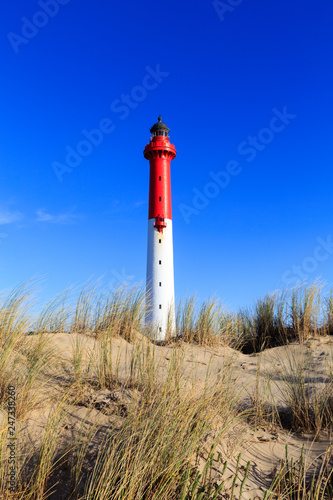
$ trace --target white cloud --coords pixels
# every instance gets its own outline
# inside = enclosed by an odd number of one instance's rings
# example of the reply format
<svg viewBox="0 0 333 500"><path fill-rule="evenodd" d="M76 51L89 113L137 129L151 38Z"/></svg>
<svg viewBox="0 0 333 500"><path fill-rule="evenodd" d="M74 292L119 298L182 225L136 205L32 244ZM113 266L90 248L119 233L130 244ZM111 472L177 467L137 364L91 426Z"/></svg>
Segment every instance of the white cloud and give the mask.
<svg viewBox="0 0 333 500"><path fill-rule="evenodd" d="M19 212L11 212L7 210L4 211L0 210L0 225L10 224L17 221L21 220L23 217L23 215Z"/></svg>
<svg viewBox="0 0 333 500"><path fill-rule="evenodd" d="M47 211L44 208L37 210L36 214L37 214L36 222L47 222L55 224L69 224L75 222L79 217L79 216L72 213L67 213L55 215L52 215L46 212Z"/></svg>

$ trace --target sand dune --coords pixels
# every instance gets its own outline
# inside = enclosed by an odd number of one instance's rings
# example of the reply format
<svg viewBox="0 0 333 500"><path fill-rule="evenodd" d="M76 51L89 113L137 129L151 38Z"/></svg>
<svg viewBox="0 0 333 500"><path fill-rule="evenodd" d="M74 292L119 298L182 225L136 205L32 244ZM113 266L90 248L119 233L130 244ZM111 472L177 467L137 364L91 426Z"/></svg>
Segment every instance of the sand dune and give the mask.
<svg viewBox="0 0 333 500"><path fill-rule="evenodd" d="M225 481L221 496L215 498L239 497L240 488L249 462L246 481L242 488L242 499L262 498L269 487L285 456L287 444L289 456L297 460L303 451L307 465L316 464L332 444L332 436L323 424L320 429L307 429L306 422L294 430L291 420L291 404L288 398L288 387L297 387L297 377L302 377L308 392L309 401L319 397L327 388L332 386L333 362L333 345L331 337L313 338L304 343L272 348L257 354L246 355L229 347L209 347L180 343L163 346L155 345L138 333L136 342L130 344L121 338L113 338L110 344L114 379L103 388L90 382L95 378L101 352L101 341L91 336L60 333L44 335L45 345L53 349L53 362L45 375L35 383L36 396L34 405L19 422L19 440L21 449L38 449L45 434L50 416L63 396L65 389L72 387L65 402L68 412L61 425L61 434L57 437L59 449L78 439L86 439L89 443L85 471L91 471L98 452L110 430L120 429L125 419L131 414L133 419L144 403L139 383L136 387L133 376L134 359L145 372L145 365L154 365L155 381L162 384L167 382L172 363L179 368L179 391L199 397L207 387L225 390L235 402L231 411L241 416L229 424L215 450L216 454L220 453L220 460L214 459L210 471L212 483L220 484ZM215 424L204 437L200 454L197 460L198 470L204 470L211 446L219 432L220 417L217 412ZM50 499L70 498L70 484L67 471L60 469L54 476L60 485ZM80 351L81 355L80 370L82 380L71 386L75 373L73 360ZM29 336L28 341L35 342L34 336ZM1 415L5 421L5 414L2 410Z"/></svg>

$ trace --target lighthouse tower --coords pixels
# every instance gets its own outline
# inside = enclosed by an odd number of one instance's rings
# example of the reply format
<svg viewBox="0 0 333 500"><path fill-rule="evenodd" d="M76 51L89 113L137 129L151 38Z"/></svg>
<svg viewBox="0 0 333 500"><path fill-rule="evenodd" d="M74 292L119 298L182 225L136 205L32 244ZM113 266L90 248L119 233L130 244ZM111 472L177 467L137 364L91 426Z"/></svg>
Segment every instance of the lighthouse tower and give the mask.
<svg viewBox="0 0 333 500"><path fill-rule="evenodd" d="M149 195L148 230L147 273L146 287L148 303L146 313L146 324L153 328L153 335L156 340L165 340L167 332L175 334L175 320L174 281L172 222L170 164L171 160L175 158L176 152L174 145L170 143L169 134L170 130L161 120L161 115L158 120L150 130L151 134L150 143L144 148L144 157L149 160L150 168Z"/></svg>

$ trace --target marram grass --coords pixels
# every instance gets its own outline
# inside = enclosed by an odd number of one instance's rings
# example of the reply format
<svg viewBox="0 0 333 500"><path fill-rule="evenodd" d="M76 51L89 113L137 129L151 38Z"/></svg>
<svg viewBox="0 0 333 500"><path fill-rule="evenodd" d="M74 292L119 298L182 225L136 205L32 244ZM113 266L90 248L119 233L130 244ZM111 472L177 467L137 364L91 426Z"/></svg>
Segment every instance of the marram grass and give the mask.
<svg viewBox="0 0 333 500"><path fill-rule="evenodd" d="M5 416L8 387L14 384L17 392L16 409L18 440L16 463L17 488L14 495L9 492L7 482L8 469L7 422L2 418L0 432L0 498L6 500L10 498L34 500L65 498L78 500L119 499L211 500L221 498L237 499L242 497L251 466L249 462L241 475L238 460L231 486L226 487L225 474L227 458L216 451L234 425L246 420L256 426L266 423L281 425L280 410L271 397L275 380L279 381L280 395L289 412L291 430L305 429L318 439L322 431L332 432L333 412L333 369L322 390L312 390L311 373L314 360L288 354L283 364L266 378L264 385L258 382L263 371L259 360L257 367L257 380L252 399L252 406L244 411L239 403L243 393L233 383L233 364L226 362L216 378L207 370L206 382L201 386L187 384L183 375L186 346L192 344L204 347L227 346L250 353L296 341L302 343L313 337L332 335L332 291L323 296L321 285L311 284L265 296L250 309L234 313L227 310L217 299L209 299L199 306L194 295L179 302L177 309L177 336L166 343L174 349L165 373L156 358L156 345L147 338L147 330L144 324L145 295L141 287L123 287L104 291L99 282L87 284L81 291L68 290L46 305L39 315L34 314L33 283L22 285L2 296L0 306L0 412ZM316 469L306 464L302 455L297 463L285 458L265 496L269 499L333 499L332 454L328 449ZM92 398L90 404L85 394L88 390L96 394L100 391L130 392L134 396L123 412L115 415L112 424L106 425L102 418L91 425L90 412L97 412ZM40 442L32 443L25 440L24 425L31 412L46 408L50 409ZM50 344L50 334L67 333L73 336L72 354L66 374L60 378L57 374L63 365L61 353ZM86 416L82 417L79 431L70 438L66 432L71 414L78 408L87 408ZM120 350L115 356L115 348L121 338L130 346L127 359L127 379L122 376ZM220 483L213 482L213 471L218 465L223 472ZM206 436L211 436L210 448L205 449Z"/></svg>

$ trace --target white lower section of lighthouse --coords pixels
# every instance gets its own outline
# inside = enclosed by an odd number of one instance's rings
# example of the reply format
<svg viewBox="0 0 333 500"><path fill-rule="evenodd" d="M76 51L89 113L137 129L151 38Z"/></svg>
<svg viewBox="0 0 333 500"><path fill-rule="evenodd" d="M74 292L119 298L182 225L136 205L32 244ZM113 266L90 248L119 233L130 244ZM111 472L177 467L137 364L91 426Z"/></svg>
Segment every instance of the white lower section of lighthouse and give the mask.
<svg viewBox="0 0 333 500"><path fill-rule="evenodd" d="M152 334L156 340L164 340L168 331L171 335L175 334L176 329L175 318L174 275L173 254L172 220L164 219L166 226L161 233L154 227L155 219L150 219L148 222L148 244L147 267L147 280L146 284L147 294L146 324L153 329Z"/></svg>

